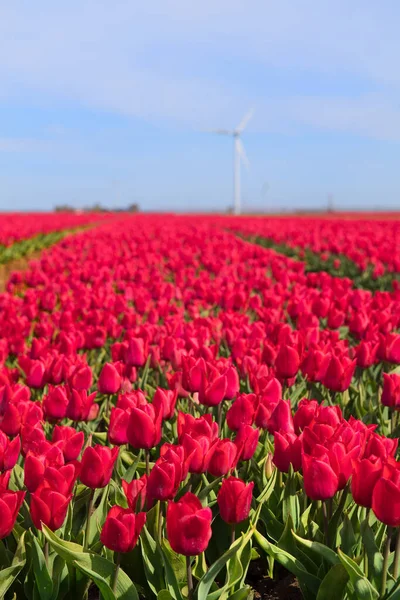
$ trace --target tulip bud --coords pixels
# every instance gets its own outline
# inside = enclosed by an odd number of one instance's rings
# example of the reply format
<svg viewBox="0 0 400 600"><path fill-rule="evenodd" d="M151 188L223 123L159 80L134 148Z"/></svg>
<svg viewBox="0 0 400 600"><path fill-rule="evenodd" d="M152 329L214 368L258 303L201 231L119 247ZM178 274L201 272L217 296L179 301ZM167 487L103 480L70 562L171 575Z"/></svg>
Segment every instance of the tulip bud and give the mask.
<svg viewBox="0 0 400 600"><path fill-rule="evenodd" d="M272 458L272 454L270 453L268 453L267 458L265 464L265 473L266 477L268 480L272 477L274 469L275 468L273 464Z"/></svg>

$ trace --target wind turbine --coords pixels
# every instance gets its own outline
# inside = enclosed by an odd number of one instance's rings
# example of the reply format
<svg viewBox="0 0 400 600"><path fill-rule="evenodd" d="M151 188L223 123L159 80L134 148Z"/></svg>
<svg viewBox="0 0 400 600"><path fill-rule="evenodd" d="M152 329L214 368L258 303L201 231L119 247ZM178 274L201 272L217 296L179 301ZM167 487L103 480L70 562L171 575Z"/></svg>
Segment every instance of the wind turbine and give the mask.
<svg viewBox="0 0 400 600"><path fill-rule="evenodd" d="M232 130L219 129L212 132L221 135L233 136L234 145L234 214L239 215L241 212L240 165L242 160L248 169L249 162L244 150L244 149L241 139L241 135L253 114L253 109L251 109L243 118L242 120L236 128Z"/></svg>

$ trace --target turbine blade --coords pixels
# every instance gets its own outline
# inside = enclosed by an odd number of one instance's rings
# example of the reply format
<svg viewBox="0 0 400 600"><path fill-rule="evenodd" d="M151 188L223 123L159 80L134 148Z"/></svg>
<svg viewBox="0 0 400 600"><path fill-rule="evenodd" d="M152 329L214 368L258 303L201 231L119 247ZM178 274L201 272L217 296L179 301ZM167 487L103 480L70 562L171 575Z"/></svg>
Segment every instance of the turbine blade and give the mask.
<svg viewBox="0 0 400 600"><path fill-rule="evenodd" d="M243 162L247 169L249 169L250 163L245 152L244 147L240 139L238 139L237 142L237 148L240 156Z"/></svg>
<svg viewBox="0 0 400 600"><path fill-rule="evenodd" d="M215 130L210 130L210 133L214 133L220 135L233 135L233 132L225 129L219 129Z"/></svg>
<svg viewBox="0 0 400 600"><path fill-rule="evenodd" d="M254 110L252 107L243 118L239 125L238 126L235 131L239 133L241 133L245 128L247 124L253 116Z"/></svg>

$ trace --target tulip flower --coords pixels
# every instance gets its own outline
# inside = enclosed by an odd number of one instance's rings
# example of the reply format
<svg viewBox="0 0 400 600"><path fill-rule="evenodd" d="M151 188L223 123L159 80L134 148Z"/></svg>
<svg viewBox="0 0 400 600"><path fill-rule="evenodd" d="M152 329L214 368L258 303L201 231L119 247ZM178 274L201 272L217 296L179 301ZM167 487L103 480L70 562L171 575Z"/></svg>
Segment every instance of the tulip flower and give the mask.
<svg viewBox="0 0 400 600"><path fill-rule="evenodd" d="M228 426L232 431L236 431L243 425L252 425L254 421L255 412L256 394L241 394L233 403L227 412L226 419Z"/></svg>
<svg viewBox="0 0 400 600"><path fill-rule="evenodd" d="M110 443L116 445L123 445L128 443L127 429L129 420L130 412L117 407L111 408L110 416L110 420L108 428L108 438Z"/></svg>
<svg viewBox="0 0 400 600"><path fill-rule="evenodd" d="M302 463L302 443L301 438L293 433L283 432L275 432L274 437L274 447L273 464L282 472L288 472L291 464L295 472L301 469Z"/></svg>
<svg viewBox="0 0 400 600"><path fill-rule="evenodd" d="M369 459L367 458L354 460L353 465L351 483L351 490L354 501L359 505L369 508L372 508L372 496L374 488L382 473L383 467L382 462L380 458L375 457Z"/></svg>
<svg viewBox="0 0 400 600"><path fill-rule="evenodd" d="M147 487L147 481L148 479L146 474L138 479L132 480L129 484L126 480L122 480L122 487L128 503L130 509L135 512L138 510L143 510L146 501Z"/></svg>
<svg viewBox="0 0 400 600"><path fill-rule="evenodd" d="M13 468L17 462L20 453L21 447L21 440L19 436L15 437L11 442L4 433L0 431L0 472L9 470Z"/></svg>
<svg viewBox="0 0 400 600"><path fill-rule="evenodd" d="M372 496L372 509L376 517L383 523L392 527L400 527L400 471L397 464L394 466L386 466L377 481L373 489Z"/></svg>
<svg viewBox="0 0 400 600"><path fill-rule="evenodd" d="M80 390L76 389L72 389L70 393L69 404L68 404L66 416L73 421L87 421L95 419L99 411L99 405L93 402L96 396L96 391L89 395L85 389Z"/></svg>
<svg viewBox="0 0 400 600"><path fill-rule="evenodd" d="M300 365L300 359L298 351L293 347L286 344L282 344L279 348L275 361L275 369L276 375L280 381L284 381L296 375L299 369Z"/></svg>
<svg viewBox="0 0 400 600"><path fill-rule="evenodd" d="M66 496L59 492L54 490L49 487L43 487L31 495L30 513L33 523L37 529L41 530L43 523L54 532L61 527L64 523L68 508L72 495Z"/></svg>
<svg viewBox="0 0 400 600"><path fill-rule="evenodd" d="M69 402L65 388L63 386L59 386L55 387L50 385L48 394L43 398L42 404L45 417L48 421L58 421L63 419L66 415L68 404Z"/></svg>
<svg viewBox="0 0 400 600"><path fill-rule="evenodd" d="M226 474L236 466L238 451L237 447L233 442L228 439L217 439L210 448L205 459L206 470L215 477L219 477Z"/></svg>
<svg viewBox="0 0 400 600"><path fill-rule="evenodd" d="M81 464L80 479L83 484L92 489L101 488L105 487L110 481L114 467L115 462L118 456L119 448L115 447L111 450L109 447L98 445L92 446L94 447L88 446L83 452Z"/></svg>
<svg viewBox="0 0 400 600"><path fill-rule="evenodd" d="M254 428L249 425L242 425L239 429L235 437L234 442L237 448L237 461L241 460L245 461L250 460L253 456L257 448L260 433L259 430Z"/></svg>
<svg viewBox="0 0 400 600"><path fill-rule="evenodd" d="M290 400L280 400L276 405L268 421L267 428L269 433L273 434L277 431L290 433L294 433L294 428L292 414L291 409Z"/></svg>
<svg viewBox="0 0 400 600"><path fill-rule="evenodd" d="M121 386L121 377L113 363L105 363L101 371L97 384L98 389L101 394L111 395L116 394L119 390Z"/></svg>
<svg viewBox="0 0 400 600"><path fill-rule="evenodd" d="M385 406L387 406L396 410L400 410L400 375L393 373L391 374L383 373L383 389L381 397L381 403Z"/></svg>
<svg viewBox="0 0 400 600"><path fill-rule="evenodd" d="M6 489L0 488L0 512L1 516L0 525L0 539L7 537L13 530L19 511L25 497L25 492L21 491L11 491Z"/></svg>
<svg viewBox="0 0 400 600"><path fill-rule="evenodd" d="M129 508L126 509L119 506L113 506L109 511L102 529L100 537L101 543L108 548L118 553L126 553L132 551L138 540L142 529L146 521L146 513L142 512L136 513Z"/></svg>
<svg viewBox="0 0 400 600"><path fill-rule="evenodd" d="M127 430L127 437L130 445L136 449L144 449L149 450L160 443L161 433L162 411L151 404L145 404L131 410Z"/></svg>
<svg viewBox="0 0 400 600"><path fill-rule="evenodd" d="M168 505L166 523L168 540L173 550L178 553L187 556L194 556L200 554L206 550L212 534L211 527L212 513L209 507L203 508L199 499L192 493L188 492L181 497L178 502L170 501Z"/></svg>
<svg viewBox="0 0 400 600"><path fill-rule="evenodd" d="M327 456L314 456L303 453L302 459L305 494L313 500L325 500L333 497L338 489L339 481L337 475L331 466Z"/></svg>
<svg viewBox="0 0 400 600"><path fill-rule="evenodd" d="M253 482L246 485L245 482L238 478L231 476L223 481L217 496L217 501L221 517L224 521L230 524L236 524L248 518L251 505L252 495L254 484Z"/></svg>
<svg viewBox="0 0 400 600"><path fill-rule="evenodd" d="M82 449L84 442L84 432L77 432L73 427L61 426L56 425L53 430L52 441L53 443L57 443L63 452L65 462L76 461Z"/></svg>
<svg viewBox="0 0 400 600"><path fill-rule="evenodd" d="M158 410L162 412L162 419L172 419L175 413L175 407L177 399L178 394L177 390L166 390L161 388L157 388L152 401L153 406Z"/></svg>
<svg viewBox="0 0 400 600"><path fill-rule="evenodd" d="M325 387L335 392L343 392L350 386L351 380L355 370L356 365L356 361L344 356L338 357L333 355L332 356L325 374L321 381Z"/></svg>

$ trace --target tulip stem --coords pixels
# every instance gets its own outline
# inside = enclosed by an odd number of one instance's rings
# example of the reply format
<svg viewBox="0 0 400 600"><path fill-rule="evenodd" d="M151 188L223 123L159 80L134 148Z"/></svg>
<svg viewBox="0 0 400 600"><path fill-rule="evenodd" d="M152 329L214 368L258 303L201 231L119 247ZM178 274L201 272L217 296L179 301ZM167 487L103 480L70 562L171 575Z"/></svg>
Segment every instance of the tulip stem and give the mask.
<svg viewBox="0 0 400 600"><path fill-rule="evenodd" d="M327 503L326 501L322 501L322 505L323 515L324 524L325 542L328 547L329 545L329 525L327 509Z"/></svg>
<svg viewBox="0 0 400 600"><path fill-rule="evenodd" d="M193 582L192 573L191 562L191 558L190 556L186 556L186 564L187 578L188 594L188 598L189 600L193 600Z"/></svg>
<svg viewBox="0 0 400 600"><path fill-rule="evenodd" d="M222 423L222 418L223 410L222 412L223 405L223 401L222 401L218 404L217 409L217 419L219 431L221 431Z"/></svg>
<svg viewBox="0 0 400 600"><path fill-rule="evenodd" d="M392 527L388 525L387 530L387 534L384 553L384 560L382 573L381 594L381 598L385 597L387 579L388 565L390 553L390 549L392 533Z"/></svg>
<svg viewBox="0 0 400 600"><path fill-rule="evenodd" d="M89 543L90 529L90 524L91 516L93 509L94 499L95 489L91 489L90 494L88 505L87 514L86 528L85 532L84 551L88 550Z"/></svg>
<svg viewBox="0 0 400 600"><path fill-rule="evenodd" d="M119 551L115 556L115 569L113 574L112 583L111 587L114 594L116 593L116 589L117 585L119 571L120 567L121 559L121 554Z"/></svg>
<svg viewBox="0 0 400 600"><path fill-rule="evenodd" d="M232 524L231 527L231 545L235 542L236 532L235 524Z"/></svg>
<svg viewBox="0 0 400 600"><path fill-rule="evenodd" d="M158 520L157 527L158 540L160 545L162 544L162 532L163 512L163 505L162 501L158 500L157 517Z"/></svg>
<svg viewBox="0 0 400 600"><path fill-rule="evenodd" d="M150 474L150 451L147 449L145 449L145 453L146 471L146 475L149 476Z"/></svg>
<svg viewBox="0 0 400 600"><path fill-rule="evenodd" d="M400 548L400 527L397 531L396 542L395 554L394 561L394 570L393 575L396 581L397 579L399 574Z"/></svg>

